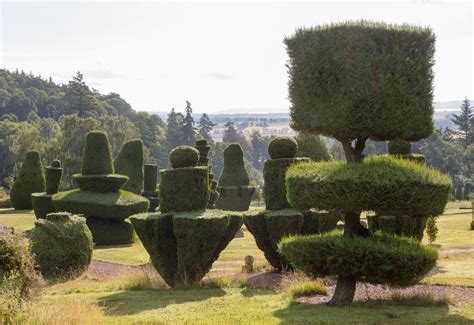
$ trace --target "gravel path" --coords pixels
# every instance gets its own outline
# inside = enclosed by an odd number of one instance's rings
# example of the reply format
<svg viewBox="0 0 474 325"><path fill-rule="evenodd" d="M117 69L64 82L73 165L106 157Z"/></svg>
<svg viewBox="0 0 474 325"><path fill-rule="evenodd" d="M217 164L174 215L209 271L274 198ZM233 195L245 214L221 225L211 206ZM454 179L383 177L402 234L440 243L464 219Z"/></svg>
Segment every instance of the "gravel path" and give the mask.
<svg viewBox="0 0 474 325"><path fill-rule="evenodd" d="M119 278L124 276L128 274L132 271L141 267L139 266L130 266L117 263L107 262L93 259L89 267L88 272L92 275L102 278Z"/></svg>

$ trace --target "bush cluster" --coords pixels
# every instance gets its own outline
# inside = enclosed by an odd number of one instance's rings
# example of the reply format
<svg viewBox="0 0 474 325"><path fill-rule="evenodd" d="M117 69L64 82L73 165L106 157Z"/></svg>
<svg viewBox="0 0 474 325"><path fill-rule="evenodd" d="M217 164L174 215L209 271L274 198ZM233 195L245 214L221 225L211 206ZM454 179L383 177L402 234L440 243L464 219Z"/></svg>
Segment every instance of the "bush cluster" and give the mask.
<svg viewBox="0 0 474 325"><path fill-rule="evenodd" d="M407 286L415 284L429 272L431 268L435 266L438 255L436 249L421 245L418 241L404 237L400 237L379 233L367 238L361 237L348 237L333 233L317 235L287 237L282 240L279 246L280 252L297 268L312 276L332 276L337 275L357 278L371 283L395 286Z"/></svg>
<svg viewBox="0 0 474 325"><path fill-rule="evenodd" d="M242 218L240 214L216 210L161 214L157 213L139 214L129 218L140 239L151 258L153 264L168 285L172 286L187 285L199 282L211 268L214 261L218 258L220 253L234 237L235 233L242 226Z"/></svg>
<svg viewBox="0 0 474 325"><path fill-rule="evenodd" d="M62 277L67 276L77 276L87 269L91 261L93 248L92 235L86 224L85 218L73 215L69 213L51 213L46 216L46 219L40 219L35 222L35 227L31 232L30 236L32 244L32 250L35 255L35 259L43 276L58 276Z"/></svg>
<svg viewBox="0 0 474 325"><path fill-rule="evenodd" d="M418 217L441 215L447 202L451 186L450 178L436 170L409 161L388 157L366 158L363 163L356 164L337 162L303 163L292 166L288 169L286 178L288 195L288 199L291 205L301 210L312 208L327 210L335 209L342 211L374 211L378 214L389 215L408 215Z"/></svg>
<svg viewBox="0 0 474 325"><path fill-rule="evenodd" d="M45 179L40 157L39 153L35 151L29 151L27 154L22 164L18 175L13 184L10 194L10 200L13 207L18 210L22 209L26 210L30 210L33 208L32 204L31 193L45 192Z"/></svg>

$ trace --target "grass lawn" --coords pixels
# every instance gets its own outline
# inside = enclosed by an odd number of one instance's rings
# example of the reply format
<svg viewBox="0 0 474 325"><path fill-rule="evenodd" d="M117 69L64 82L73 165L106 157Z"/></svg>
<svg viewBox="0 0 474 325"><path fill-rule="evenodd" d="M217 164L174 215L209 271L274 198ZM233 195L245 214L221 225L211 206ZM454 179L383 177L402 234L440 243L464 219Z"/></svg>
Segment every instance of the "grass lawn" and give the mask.
<svg viewBox="0 0 474 325"><path fill-rule="evenodd" d="M272 324L276 323L297 324L334 324L349 323L372 324L474 324L474 304L464 305L423 305L415 306L397 302L378 302L358 303L342 307L332 307L293 303L286 294L276 290L267 290L244 287L235 284L185 289L167 289L147 290L124 286L121 282L91 278L86 275L79 279L50 286L45 290L41 296L32 302L30 316L49 324L60 323L67 319L69 324L150 322L161 323L195 323L218 324L238 323L249 324ZM469 231L472 211L458 208L465 203L450 204L443 216L438 219L438 238L435 243L441 253L437 267L422 282L437 284L467 286L474 286L474 231ZM230 276L240 271L245 255L255 256L257 267L266 265L263 255L257 248L251 235L244 228L244 237L234 239L223 252L207 278ZM150 259L139 242L131 246L109 247L97 247L94 251L94 259L130 265L146 264ZM35 219L31 212L15 212L11 210L0 210L0 223L15 227L19 231L31 230Z"/></svg>

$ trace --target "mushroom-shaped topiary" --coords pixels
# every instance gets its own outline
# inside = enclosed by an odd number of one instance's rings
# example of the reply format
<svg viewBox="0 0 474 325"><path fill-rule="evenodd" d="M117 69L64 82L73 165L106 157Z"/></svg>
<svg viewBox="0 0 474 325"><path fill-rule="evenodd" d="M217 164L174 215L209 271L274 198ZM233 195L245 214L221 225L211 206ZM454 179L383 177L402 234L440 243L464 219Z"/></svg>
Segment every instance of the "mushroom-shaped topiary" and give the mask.
<svg viewBox="0 0 474 325"><path fill-rule="evenodd" d="M139 139L131 140L125 143L114 161L115 173L128 176L128 180L122 188L124 190L139 194L143 191L144 177L144 159L143 142Z"/></svg>
<svg viewBox="0 0 474 325"><path fill-rule="evenodd" d="M52 200L52 196L58 192L59 187L63 171L61 167L61 162L58 160L54 160L50 166L46 167L46 192L34 193L31 196L34 211L35 215L38 219L42 218L44 219L48 213L52 213L55 212L54 206Z"/></svg>
<svg viewBox="0 0 474 325"><path fill-rule="evenodd" d="M268 149L269 154L272 159L287 158L295 158L298 148L297 142L294 138L286 137L278 137L270 141Z"/></svg>
<svg viewBox="0 0 474 325"><path fill-rule="evenodd" d="M30 237L32 244L32 251L35 255L35 259L42 274L47 277L56 276L77 276L87 269L91 261L93 248L92 235L86 224L85 218L67 213L49 213L45 219L40 219L35 222L35 227L31 232Z"/></svg>
<svg viewBox="0 0 474 325"><path fill-rule="evenodd" d="M199 151L193 147L187 146L179 146L175 148L170 152L170 158L171 166L174 168L193 167L197 166L199 159Z"/></svg>
<svg viewBox="0 0 474 325"><path fill-rule="evenodd" d="M255 187L249 185L249 176L244 164L242 147L238 144L234 143L229 145L224 151L224 168L218 183L218 190L220 196L216 203L216 207L223 210L240 211L248 210Z"/></svg>
<svg viewBox="0 0 474 325"><path fill-rule="evenodd" d="M94 131L87 135L82 164L82 174L73 175L80 189L56 193L52 199L56 211L65 211L78 214L84 214L87 219L87 223L93 235L94 242L99 245L130 244L135 238L131 225L124 220L131 215L147 211L149 207L149 202L146 198L128 191L119 190L128 179L126 175L114 174L114 168L112 163L110 143L105 133ZM120 233L120 236L115 236L114 233Z"/></svg>
<svg viewBox="0 0 474 325"><path fill-rule="evenodd" d="M18 175L13 184L10 194L10 200L13 207L18 210L31 210L33 207L31 197L32 193L41 192L45 192L45 178L39 153L36 151L29 151L27 154L23 162Z"/></svg>

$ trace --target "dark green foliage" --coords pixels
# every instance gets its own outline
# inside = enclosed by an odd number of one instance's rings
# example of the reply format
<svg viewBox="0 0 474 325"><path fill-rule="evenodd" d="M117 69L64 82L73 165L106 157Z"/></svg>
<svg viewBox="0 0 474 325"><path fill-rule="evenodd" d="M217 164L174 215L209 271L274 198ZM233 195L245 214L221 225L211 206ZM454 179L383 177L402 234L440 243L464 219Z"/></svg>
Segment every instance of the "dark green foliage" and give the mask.
<svg viewBox="0 0 474 325"><path fill-rule="evenodd" d="M291 207L287 199L286 186L285 181L286 171L291 164L302 162L309 162L310 158L283 158L279 159L272 159L265 162L263 170L264 184L263 192L265 198L266 208L269 210L275 210L289 208Z"/></svg>
<svg viewBox="0 0 474 325"><path fill-rule="evenodd" d="M145 198L139 195L129 192L121 190L117 192L109 192L103 193L82 191L76 189L55 194L52 198L54 206L56 211L65 211L77 214L83 214L88 217L100 217L106 219L111 219L117 221L121 221L134 214L145 212L149 209L149 201Z"/></svg>
<svg viewBox="0 0 474 325"><path fill-rule="evenodd" d="M423 239L424 232L426 224L428 218L424 217L419 218L415 218L410 216L383 216L373 215L371 216L367 216L368 225L370 232L382 231L386 233L392 234L400 236L411 237L420 241Z"/></svg>
<svg viewBox="0 0 474 325"><path fill-rule="evenodd" d="M443 213L451 187L451 182L448 176L443 174L436 170L409 161L387 157L366 158L363 163L353 163L347 164L340 162L301 163L289 168L286 176L288 199L291 205L301 210L316 208L324 210L336 210L352 212L360 212L365 210L374 211L378 214L389 215L409 215L417 217L430 216L436 216Z"/></svg>
<svg viewBox="0 0 474 325"><path fill-rule="evenodd" d="M227 186L223 187L218 187L217 190L219 193L219 197L216 202L216 206L218 209L232 211L244 211L248 210L251 202L252 197L255 191L255 187L251 186Z"/></svg>
<svg viewBox="0 0 474 325"><path fill-rule="evenodd" d="M87 218L87 225L91 232L94 244L98 246L107 245L126 245L131 244L135 242L137 238L132 226L129 221L124 221L118 222L112 219L103 218L97 217Z"/></svg>
<svg viewBox="0 0 474 325"><path fill-rule="evenodd" d="M248 173L244 166L243 153L242 149L240 145L235 143L231 143L224 151L224 168L219 180L219 187L230 186L249 186L249 178Z"/></svg>
<svg viewBox="0 0 474 325"><path fill-rule="evenodd" d="M170 158L171 166L174 168L192 167L196 166L199 160L199 151L193 147L187 146L179 146L175 148L170 152Z"/></svg>
<svg viewBox="0 0 474 325"><path fill-rule="evenodd" d="M10 199L13 207L18 210L22 209L27 210L31 210L32 208L31 194L33 193L45 191L45 179L39 153L35 151L28 152L10 192Z"/></svg>
<svg viewBox="0 0 474 325"><path fill-rule="evenodd" d="M456 188L455 193L455 199L458 200L463 200L463 190L462 185L463 184L459 183Z"/></svg>
<svg viewBox="0 0 474 325"><path fill-rule="evenodd" d="M98 131L92 131L87 134L82 163L81 171L82 175L101 175L114 174L112 159L111 147L106 133Z"/></svg>
<svg viewBox="0 0 474 325"><path fill-rule="evenodd" d="M471 192L471 185L470 183L466 183L464 187L463 194L463 199L465 200L469 200L470 198L469 196Z"/></svg>
<svg viewBox="0 0 474 325"><path fill-rule="evenodd" d="M305 132L300 132L295 138L297 142L298 146L297 157L305 157L309 158L314 161L327 161L332 160L332 156L325 142L322 137L316 134Z"/></svg>
<svg viewBox="0 0 474 325"><path fill-rule="evenodd" d="M242 225L241 215L217 210L208 210L208 211L160 214L141 214L133 216L130 219L140 239L151 258L153 264L168 285L172 286L189 285L200 281L211 268L214 261L218 258L220 253L234 237L235 233Z"/></svg>
<svg viewBox="0 0 474 325"><path fill-rule="evenodd" d="M160 211L164 213L173 211L175 212L201 210L206 208L209 198L209 176L207 165L200 167L185 167L174 169L160 171L161 179L159 186L159 191ZM193 150L198 151L192 148ZM197 156L196 161L197 164Z"/></svg>
<svg viewBox="0 0 474 325"><path fill-rule="evenodd" d="M426 232L428 236L428 240L431 245L435 240L436 240L438 232L437 221L437 217L429 217L426 222Z"/></svg>
<svg viewBox="0 0 474 325"><path fill-rule="evenodd" d="M132 192L136 194L141 194L144 184L144 159L143 142L138 139L126 142L123 146L122 149L114 161L115 173L128 176L128 180L122 188L124 190Z"/></svg>
<svg viewBox="0 0 474 325"><path fill-rule="evenodd" d="M392 141L388 141L387 146L389 154L394 155L406 155L411 153L411 150L412 144L409 142L401 140L394 140Z"/></svg>
<svg viewBox="0 0 474 325"><path fill-rule="evenodd" d="M82 191L99 192L116 192L121 189L124 184L129 180L128 176L116 174L98 175L87 175L77 174L72 176L74 180Z"/></svg>
<svg viewBox="0 0 474 325"><path fill-rule="evenodd" d="M56 159L52 161L51 166L52 167L56 168L60 168L61 166L61 161L57 159Z"/></svg>
<svg viewBox="0 0 474 325"><path fill-rule="evenodd" d="M287 158L294 158L296 154L298 149L298 145L295 139L288 137L278 137L271 140L269 144L268 149L269 154L272 159Z"/></svg>
<svg viewBox="0 0 474 325"><path fill-rule="evenodd" d="M199 151L199 165L207 165L209 161L208 155L211 148L210 144L209 146L207 140L197 140L194 147Z"/></svg>
<svg viewBox="0 0 474 325"><path fill-rule="evenodd" d="M308 275L321 277L338 275L354 277L372 283L396 286L407 286L415 284L422 278L435 266L438 255L436 250L422 245L415 240L378 233L366 238L358 236L352 238L332 233L319 235L285 237L279 245L279 251L297 268L302 270Z"/></svg>
<svg viewBox="0 0 474 325"><path fill-rule="evenodd" d="M295 234L313 234L334 229L339 219L335 213L311 212L310 211L303 213L293 209L285 209L277 211L261 211L244 213L244 224L254 237L258 248L263 251L266 259L273 267L279 270L287 270L293 268L288 262L278 251L277 245L283 237Z"/></svg>
<svg viewBox="0 0 474 325"><path fill-rule="evenodd" d="M144 196L150 201L149 212L155 212L159 205L159 200L158 195L157 186L158 166L154 164L145 164L144 169L144 190L141 194Z"/></svg>
<svg viewBox="0 0 474 325"><path fill-rule="evenodd" d="M46 174L45 172L46 180L46 193L49 194L54 194L58 192L59 186L61 181L62 173L63 175L63 170L60 166L56 167L53 166L57 160L53 161L53 162L51 166L46 167Z"/></svg>
<svg viewBox="0 0 474 325"><path fill-rule="evenodd" d="M416 141L429 136L433 131L433 123L432 90L435 36L430 29L406 26L396 26L359 21L327 26L300 29L291 37L285 39L289 60L289 96L292 103L291 111L292 127L299 131L311 131L339 139L370 138L377 140L403 139L407 141Z"/></svg>
<svg viewBox="0 0 474 325"><path fill-rule="evenodd" d="M65 213L51 213L46 216L46 219L40 219L35 222L35 227L31 232L30 238L32 242L32 250L35 255L35 260L39 266L41 273L45 276L67 276L78 275L87 269L91 261L93 248L92 235L86 224L85 218Z"/></svg>
<svg viewBox="0 0 474 325"><path fill-rule="evenodd" d="M43 192L39 193L33 193L31 196L32 203L34 212L37 219L43 219L45 218L47 214L55 212L54 206L52 200L52 195L54 194L47 194L46 192Z"/></svg>

